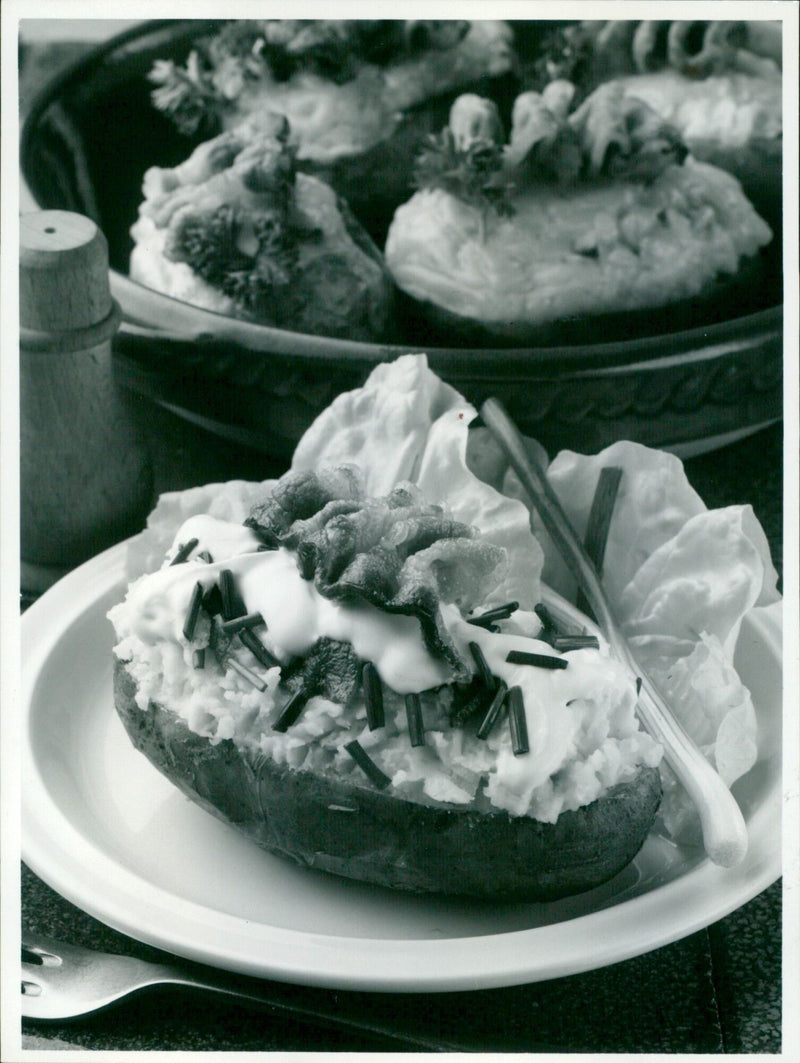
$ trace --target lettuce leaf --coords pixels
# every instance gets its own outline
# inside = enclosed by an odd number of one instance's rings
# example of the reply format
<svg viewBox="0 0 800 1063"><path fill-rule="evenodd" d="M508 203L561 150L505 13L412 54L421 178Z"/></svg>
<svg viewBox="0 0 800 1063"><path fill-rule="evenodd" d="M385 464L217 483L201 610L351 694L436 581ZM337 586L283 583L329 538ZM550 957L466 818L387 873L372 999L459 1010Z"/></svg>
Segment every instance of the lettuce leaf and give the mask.
<svg viewBox="0 0 800 1063"><path fill-rule="evenodd" d="M624 471L611 523L601 576L617 619L641 662L663 690L672 709L728 785L750 769L757 759L758 722L751 698L732 664L742 620L752 608L778 602L777 577L764 533L749 504L709 511L689 484L678 458L631 442L620 442L591 457L562 451L546 472L579 536L583 537L600 470L605 466L620 466ZM659 816L663 828L676 842L701 843L699 820L691 800L665 764L661 766L664 795ZM545 579L568 597L574 595L574 585L548 537L542 533L545 550Z"/></svg>
<svg viewBox="0 0 800 1063"><path fill-rule="evenodd" d="M160 495L154 508L148 516L145 530L130 540L126 554L126 574L130 580L160 568L178 529L189 517L202 514L237 523L244 523L253 504L267 487L275 481L261 483L237 480L220 483L213 483L182 490L167 492Z"/></svg>
<svg viewBox="0 0 800 1063"><path fill-rule="evenodd" d="M468 461L469 424L476 416L476 410L430 370L425 355L405 355L391 363L378 365L362 388L338 396L310 427L296 449L291 468L298 470L353 464L360 468L368 495L386 494L397 481L408 480L418 485L427 500L443 504L453 519L477 527L488 542L506 549L510 561L505 575L486 602L516 599L525 610L540 601L540 579L544 551L531 531L529 511L522 501L508 497L473 474Z"/></svg>
<svg viewBox="0 0 800 1063"><path fill-rule="evenodd" d="M758 722L750 694L741 681L717 636L703 634L690 654L677 660L665 656L649 655L645 662L649 672L667 696L676 715L704 754L714 766L728 787L753 767L758 757ZM699 819L690 798L666 764L661 765L664 794L659 812L659 821L673 840L689 844L701 844Z"/></svg>
<svg viewBox="0 0 800 1063"><path fill-rule="evenodd" d="M618 619L644 665L663 689L678 717L728 785L750 769L758 757L758 719L751 698L733 666L733 654L743 617L752 609L781 600L766 538L750 506L733 506L710 512L690 485L678 457L631 442L617 442L595 456L563 451L548 465L547 476L580 538L584 535L597 480L604 466L620 466L623 475L607 540L602 577ZM363 387L339 396L316 420L297 446L292 466L295 471L358 465L367 495L387 495L401 480L415 483L428 501L443 505L450 518L477 527L489 542L504 548L508 556L507 573L487 602L517 599L525 611L540 601L540 578L574 601L575 586L552 543L534 518L534 535L523 491L485 429L468 429L477 411L430 370L425 355L408 355L375 368ZM195 512L243 522L264 489L273 486L234 481L163 495L128 557L131 575L159 567L179 525ZM679 842L700 842L699 824L692 803L667 767L661 766L665 792L660 815L663 829ZM526 441L543 463L547 457L534 441Z"/></svg>
<svg viewBox="0 0 800 1063"><path fill-rule="evenodd" d="M635 646L640 637L665 635L693 646L705 631L718 638L728 656L732 658L742 619L753 606L774 600L773 571L764 535L750 506L732 506L722 509L698 514L688 520L675 536L660 546L640 567L618 598L618 612L625 633Z"/></svg>
<svg viewBox="0 0 800 1063"><path fill-rule="evenodd" d="M654 552L677 533L690 517L705 511L705 504L687 481L680 458L637 443L622 441L611 445L596 455L583 455L566 449L556 456L547 469L547 477L579 537L583 539L595 490L601 469L605 466L620 467L623 471L606 546L603 570L603 583L612 601L616 601L639 568ZM543 529L539 535L545 546L546 558L544 576L547 582L566 597L575 598L575 584Z"/></svg>

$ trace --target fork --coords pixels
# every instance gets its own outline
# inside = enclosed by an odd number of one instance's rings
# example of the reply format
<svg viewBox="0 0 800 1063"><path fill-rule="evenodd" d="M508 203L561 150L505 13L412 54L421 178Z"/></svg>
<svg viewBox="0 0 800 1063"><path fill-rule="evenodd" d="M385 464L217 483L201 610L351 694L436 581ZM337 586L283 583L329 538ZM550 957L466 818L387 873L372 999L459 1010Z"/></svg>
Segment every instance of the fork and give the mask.
<svg viewBox="0 0 800 1063"><path fill-rule="evenodd" d="M286 1015L319 1027L378 1038L385 1042L387 1051L413 1050L434 1052L463 1051L461 1047L395 1031L379 1023L319 1009L289 997L291 992L303 992L300 987L278 986L251 978L233 985L222 972L195 973L176 964L150 962L133 957L96 951L27 932L23 936L21 954L22 1018L41 1020L63 1020L80 1018L106 1008L139 991L165 985L181 986L226 996L237 1002L265 1007L276 1015Z"/></svg>

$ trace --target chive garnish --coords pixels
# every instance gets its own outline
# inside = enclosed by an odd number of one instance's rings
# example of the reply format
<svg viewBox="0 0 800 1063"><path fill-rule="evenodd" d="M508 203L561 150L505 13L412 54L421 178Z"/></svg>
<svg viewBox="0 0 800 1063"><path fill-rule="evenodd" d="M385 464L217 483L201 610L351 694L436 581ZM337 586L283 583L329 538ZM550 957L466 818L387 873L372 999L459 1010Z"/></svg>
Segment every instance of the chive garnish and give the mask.
<svg viewBox="0 0 800 1063"><path fill-rule="evenodd" d="M193 650L193 667L196 669L203 669L205 666L205 655L206 653L205 648L201 648Z"/></svg>
<svg viewBox="0 0 800 1063"><path fill-rule="evenodd" d="M205 611L212 617L219 615L222 610L222 601L221 592L218 584L214 583L204 594L202 604Z"/></svg>
<svg viewBox="0 0 800 1063"><path fill-rule="evenodd" d="M486 739L499 717L503 708L508 690L507 684L501 678L498 683L496 692L488 709L483 719L476 732L476 737L480 739Z"/></svg>
<svg viewBox="0 0 800 1063"><path fill-rule="evenodd" d="M362 668L362 684L367 713L368 729L373 730L384 726L385 720L382 685L376 667L370 662L365 662Z"/></svg>
<svg viewBox="0 0 800 1063"><path fill-rule="evenodd" d="M230 569L225 569L220 572L219 580L219 584L221 595L221 608L223 620L228 620L236 615L233 611L233 573Z"/></svg>
<svg viewBox="0 0 800 1063"><path fill-rule="evenodd" d="M180 545L175 555L170 563L170 566L182 563L186 561L199 542L198 538L192 538L185 543Z"/></svg>
<svg viewBox="0 0 800 1063"><path fill-rule="evenodd" d="M409 693L405 697L406 713L408 724L411 747L425 746L424 726L419 695L415 693Z"/></svg>
<svg viewBox="0 0 800 1063"><path fill-rule="evenodd" d="M499 632L500 628L494 620L486 620L482 617L474 617L472 618L467 618L467 623L495 633Z"/></svg>
<svg viewBox="0 0 800 1063"><path fill-rule="evenodd" d="M228 634L235 634L246 628L251 628L264 623L263 617L260 612L251 612L222 622L220 626L222 631Z"/></svg>
<svg viewBox="0 0 800 1063"><path fill-rule="evenodd" d="M246 614L247 610L236 588L233 573L230 569L225 569L220 572L219 583L222 599L222 616L225 621L233 619Z"/></svg>
<svg viewBox="0 0 800 1063"><path fill-rule="evenodd" d="M245 628L238 632L238 636L243 645L249 650L264 667L270 668L279 666L280 662L274 656L264 645L251 629Z"/></svg>
<svg viewBox="0 0 800 1063"><path fill-rule="evenodd" d="M494 676L491 672L482 650L479 644L471 641L468 645L476 666L478 675L481 681L487 689L494 690L496 686L496 680Z"/></svg>
<svg viewBox="0 0 800 1063"><path fill-rule="evenodd" d="M258 690L262 692L266 690L267 684L258 675L231 656L226 663L231 667L250 683Z"/></svg>
<svg viewBox="0 0 800 1063"><path fill-rule="evenodd" d="M638 676L636 678L636 689L637 697L640 695L642 686L642 678Z"/></svg>
<svg viewBox="0 0 800 1063"><path fill-rule="evenodd" d="M272 729L281 733L285 733L288 728L294 724L297 720L308 699L305 691L301 688L294 692L285 704L279 716L272 725Z"/></svg>
<svg viewBox="0 0 800 1063"><path fill-rule="evenodd" d="M516 685L508 691L507 700L509 725L511 734L512 748L514 755L520 755L529 753L530 749L522 690Z"/></svg>
<svg viewBox="0 0 800 1063"><path fill-rule="evenodd" d="M300 541L296 552L298 568L302 579L309 581L313 580L316 572L317 558L317 551L315 545L308 540Z"/></svg>
<svg viewBox="0 0 800 1063"><path fill-rule="evenodd" d="M183 630L184 637L190 642L193 638L202 603L204 593L202 584L197 582L193 589L184 623Z"/></svg>
<svg viewBox="0 0 800 1063"><path fill-rule="evenodd" d="M391 780L375 763L356 739L344 745L345 749L374 785L382 789L390 785Z"/></svg>
<svg viewBox="0 0 800 1063"><path fill-rule="evenodd" d="M568 665L568 661L566 659L547 654L541 654L515 650L510 650L506 658L506 662L516 664L525 664L553 670L566 669Z"/></svg>
<svg viewBox="0 0 800 1063"><path fill-rule="evenodd" d="M254 529L259 540L259 545L256 552L269 551L273 551L278 549L280 545L280 541L277 534L265 528Z"/></svg>
<svg viewBox="0 0 800 1063"><path fill-rule="evenodd" d="M584 538L586 552L594 567L599 578L602 574L603 564L609 529L623 472L619 467L609 466L601 469L591 506ZM590 612L589 603L581 591L576 603L582 612Z"/></svg>
<svg viewBox="0 0 800 1063"><path fill-rule="evenodd" d="M491 624L495 621L508 619L519 607L519 603L515 601L499 606L495 607L477 616L468 618L467 622L474 625L483 627Z"/></svg>
<svg viewBox="0 0 800 1063"><path fill-rule="evenodd" d="M555 637L552 642L553 648L561 652L586 648L599 649L599 639L593 635L567 635Z"/></svg>
<svg viewBox="0 0 800 1063"><path fill-rule="evenodd" d="M197 558L202 560L210 564L213 563L213 558L208 550L204 550L197 553Z"/></svg>
<svg viewBox="0 0 800 1063"><path fill-rule="evenodd" d="M547 608L542 602L534 606L534 610L542 625L542 630L538 637L543 641L550 641L558 635L559 628L557 623Z"/></svg>

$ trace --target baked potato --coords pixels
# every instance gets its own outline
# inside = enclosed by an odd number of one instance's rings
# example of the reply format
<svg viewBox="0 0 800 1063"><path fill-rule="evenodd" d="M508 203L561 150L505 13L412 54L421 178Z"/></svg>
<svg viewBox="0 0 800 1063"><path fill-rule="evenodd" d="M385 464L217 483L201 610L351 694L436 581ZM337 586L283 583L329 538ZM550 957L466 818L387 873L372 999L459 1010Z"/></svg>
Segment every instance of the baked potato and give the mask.
<svg viewBox="0 0 800 1063"><path fill-rule="evenodd" d="M550 31L523 74L523 83L539 89L552 80L565 77L576 82L582 98L602 83L615 82L627 95L643 101L678 129L693 156L733 173L741 182L746 194L771 221L779 221L781 213L782 137L782 33L780 21L598 21L572 22Z"/></svg>
<svg viewBox="0 0 800 1063"><path fill-rule="evenodd" d="M301 440L287 475L262 485L235 481L162 496L145 532L130 545L128 594L108 614L116 632L115 705L134 745L186 795L266 848L306 866L401 889L501 899L549 900L598 886L630 862L651 828L690 842L698 827L692 803L662 761L662 747L638 726L636 676L610 654L601 633L571 605L570 575L521 500L468 403L429 370L425 356L407 356L375 368L364 387L337 397ZM585 535L602 468L623 471L607 527L603 576L626 634L650 673L656 675L686 727L729 785L755 762L757 750L754 707L731 662L742 617L753 606L775 600L775 577L763 535L748 506L709 512L686 481L677 458L623 442L592 458L564 451L549 466L548 477L579 535Z"/></svg>
<svg viewBox="0 0 800 1063"><path fill-rule="evenodd" d="M198 515L181 525L165 566L135 582L111 615L119 637L115 705L135 744L176 784L266 848L314 867L403 889L544 900L597 886L630 862L652 826L660 797L659 746L639 729L635 716L636 684L628 670L601 650L599 638L573 632L568 650L544 639L541 620L510 602L494 610L491 622L465 620L497 590L506 568L505 550L437 505L429 503L413 483L398 483L386 497L366 497L354 467L288 472L254 504L244 525Z"/></svg>
<svg viewBox="0 0 800 1063"><path fill-rule="evenodd" d="M505 901L515 899L548 901L587 890L613 877L633 860L652 826L662 792L658 769L644 766L631 781L620 783L586 807L562 813L554 823L473 808L411 801L346 776L311 774L237 749L232 739L213 744L190 730L185 721L167 708L151 703L143 712L136 703L135 682L121 661L115 662L115 707L135 747L189 798L234 827L263 848L308 867L379 885L418 892L458 894Z"/></svg>
<svg viewBox="0 0 800 1063"><path fill-rule="evenodd" d="M162 293L203 308L247 320L309 334L375 341L385 339L391 330L394 289L381 255L343 200L321 179L296 171L286 118L269 113L261 115L256 129L224 133L198 146L180 165L171 168L151 167L145 174L139 216L131 231L134 244L130 258L131 279Z"/></svg>
<svg viewBox="0 0 800 1063"><path fill-rule="evenodd" d="M487 99L464 95L454 103L448 126L418 159L416 193L396 211L384 246L387 265L418 323L419 339L432 335L437 342L448 333L478 345L580 342L588 326L610 335L675 329L677 321L727 306L736 291L746 292L759 268L759 251L771 241L772 231L749 203L733 175L691 157L677 131L643 102L627 96L619 84L602 85L575 109L571 83L553 81L543 93L525 92L514 101L512 130L507 143L494 105Z"/></svg>
<svg viewBox="0 0 800 1063"><path fill-rule="evenodd" d="M423 137L439 128L455 95L471 87L487 91L509 76L514 64L512 29L504 22L488 20L331 20L252 19L220 23L216 32L200 38L183 66L164 58L151 71L153 102L185 133L211 135L236 128L267 110L288 118L300 169L326 179L348 202L376 239L384 233L394 207L408 195L413 158Z"/></svg>

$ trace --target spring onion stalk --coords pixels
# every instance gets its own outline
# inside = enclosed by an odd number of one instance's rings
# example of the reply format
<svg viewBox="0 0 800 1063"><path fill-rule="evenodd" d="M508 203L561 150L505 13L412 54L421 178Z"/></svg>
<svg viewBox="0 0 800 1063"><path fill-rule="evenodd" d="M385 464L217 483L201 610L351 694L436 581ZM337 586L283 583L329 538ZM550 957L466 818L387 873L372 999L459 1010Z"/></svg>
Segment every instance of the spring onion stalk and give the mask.
<svg viewBox="0 0 800 1063"><path fill-rule="evenodd" d="M705 851L712 862L723 867L735 867L745 856L748 843L746 824L738 805L726 785L676 718L655 684L635 657L634 651L622 634L595 569L541 468L529 456L514 423L498 400L490 397L483 405L480 412L484 423L498 440L527 493L544 526L584 595L613 653L642 679L637 709L641 722L654 739L662 745L665 758L697 808L701 822Z"/></svg>

